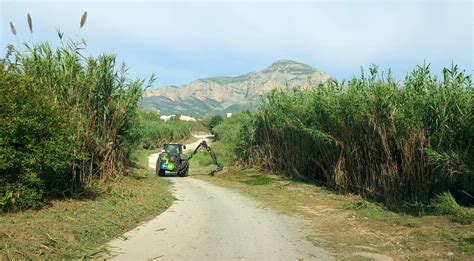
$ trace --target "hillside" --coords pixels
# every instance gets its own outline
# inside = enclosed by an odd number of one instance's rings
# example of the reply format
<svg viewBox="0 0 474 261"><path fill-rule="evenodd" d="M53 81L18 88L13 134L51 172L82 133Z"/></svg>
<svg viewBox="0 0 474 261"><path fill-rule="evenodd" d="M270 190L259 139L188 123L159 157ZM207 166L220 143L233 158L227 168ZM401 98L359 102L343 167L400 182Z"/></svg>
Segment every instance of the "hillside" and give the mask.
<svg viewBox="0 0 474 261"><path fill-rule="evenodd" d="M329 75L311 66L301 63L289 60L280 60L260 71L247 73L236 77L214 77L195 80L188 84L179 87L173 86L165 86L148 91L145 98L140 102L140 106L146 110L153 111L160 111L162 115L175 114L183 114L197 116L210 112L215 113L221 113L232 112L255 108L255 105L259 103L262 96L275 89L281 90L294 88L301 89L311 88L330 79Z"/></svg>

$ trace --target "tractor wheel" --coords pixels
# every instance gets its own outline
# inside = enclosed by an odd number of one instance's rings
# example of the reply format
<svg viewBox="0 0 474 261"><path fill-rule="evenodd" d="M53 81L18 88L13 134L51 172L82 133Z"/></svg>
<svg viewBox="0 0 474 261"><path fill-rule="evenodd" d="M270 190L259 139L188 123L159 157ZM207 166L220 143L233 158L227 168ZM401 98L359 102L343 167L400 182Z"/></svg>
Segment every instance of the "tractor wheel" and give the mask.
<svg viewBox="0 0 474 261"><path fill-rule="evenodd" d="M189 166L187 166L184 170L179 173L179 176L182 177L187 177L189 173Z"/></svg>
<svg viewBox="0 0 474 261"><path fill-rule="evenodd" d="M159 169L157 171L157 175L161 177L165 176L165 170Z"/></svg>

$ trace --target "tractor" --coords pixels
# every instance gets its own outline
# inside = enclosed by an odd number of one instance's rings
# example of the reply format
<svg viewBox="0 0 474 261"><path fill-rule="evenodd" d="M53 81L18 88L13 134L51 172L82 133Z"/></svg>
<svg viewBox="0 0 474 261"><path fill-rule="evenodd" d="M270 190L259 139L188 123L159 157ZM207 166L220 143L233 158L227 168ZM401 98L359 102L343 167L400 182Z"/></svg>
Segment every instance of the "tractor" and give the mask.
<svg viewBox="0 0 474 261"><path fill-rule="evenodd" d="M159 176L176 175L182 177L188 176L189 170L189 162L191 158L195 155L200 148L205 148L209 153L216 167L209 175L213 175L223 169L223 166L219 163L215 154L213 150L207 145L206 141L202 141L192 152L192 153L187 156L183 153L187 146L177 143L170 143L164 144L164 149L159 155L156 164L156 174Z"/></svg>

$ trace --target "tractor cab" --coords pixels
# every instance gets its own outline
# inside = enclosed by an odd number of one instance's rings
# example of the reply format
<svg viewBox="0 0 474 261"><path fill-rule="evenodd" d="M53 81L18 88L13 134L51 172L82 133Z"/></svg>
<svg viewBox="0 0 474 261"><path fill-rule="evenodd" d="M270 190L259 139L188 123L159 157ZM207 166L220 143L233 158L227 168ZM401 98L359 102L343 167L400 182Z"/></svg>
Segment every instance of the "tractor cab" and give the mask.
<svg viewBox="0 0 474 261"><path fill-rule="evenodd" d="M175 143L170 143L168 144L164 144L164 149L165 150L161 151L170 154L182 154L184 149L186 149L186 146L184 145L179 144Z"/></svg>

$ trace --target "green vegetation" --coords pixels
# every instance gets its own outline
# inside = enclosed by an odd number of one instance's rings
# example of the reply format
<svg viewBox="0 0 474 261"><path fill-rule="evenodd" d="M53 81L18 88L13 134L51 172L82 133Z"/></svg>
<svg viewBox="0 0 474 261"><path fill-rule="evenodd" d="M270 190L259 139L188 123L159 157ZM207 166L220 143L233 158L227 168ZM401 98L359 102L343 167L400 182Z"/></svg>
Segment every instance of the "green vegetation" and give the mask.
<svg viewBox="0 0 474 261"><path fill-rule="evenodd" d="M212 165L213 163L212 159L207 151L199 151L193 156L192 161L196 161L199 165L199 166L203 166L206 167Z"/></svg>
<svg viewBox="0 0 474 261"><path fill-rule="evenodd" d="M138 141L138 135L134 130L137 120L137 104L142 92L142 81L128 81L125 77L125 68L115 71L115 57L106 55L95 58L83 59L78 48L73 42L54 50L47 43L29 47L26 52L15 51L11 46L7 59L2 63L0 86L1 107L0 116L1 149L0 168L2 173L0 190L1 204L4 209L15 207L21 209L36 206L36 202L47 192L51 195L62 194L69 194L76 188L89 183L94 178L105 180L115 177L126 170L130 153Z"/></svg>
<svg viewBox="0 0 474 261"><path fill-rule="evenodd" d="M357 216L362 217L379 220L388 220L393 219L397 215L391 212L383 206L379 204L362 199L357 200L348 202L343 205L344 209L356 211Z"/></svg>
<svg viewBox="0 0 474 261"><path fill-rule="evenodd" d="M222 123L223 119L224 118L220 115L208 114L202 119L202 124L206 127L207 127L210 132L213 133L214 131L213 129L221 123Z"/></svg>
<svg viewBox="0 0 474 261"><path fill-rule="evenodd" d="M249 185L267 185L272 183L276 180L267 176L261 175L253 175L251 176L250 176L244 180L240 181L242 182Z"/></svg>
<svg viewBox="0 0 474 261"><path fill-rule="evenodd" d="M0 260L24 260L37 259L46 260L79 259L105 251L101 246L114 238L135 227L143 221L149 220L167 209L173 203L173 197L169 191L171 183L167 180L157 179L153 172L147 169L149 151L138 151L131 155L135 166L128 176L120 176L106 186L100 185L89 186L88 192L79 199L57 200L50 202L50 207L37 210L28 210L0 216Z"/></svg>
<svg viewBox="0 0 474 261"><path fill-rule="evenodd" d="M218 158L219 162L225 166L230 166L234 164L236 160L235 156L232 152L228 150L227 144L223 142L217 141L219 142L213 142L209 144L218 156ZM197 161L203 163L199 165L206 166L213 165L212 159L208 153L208 152L204 150L200 150L193 158L191 161L194 161L197 156Z"/></svg>
<svg viewBox="0 0 474 261"><path fill-rule="evenodd" d="M108 181L127 172L130 163L129 156L139 143L140 139L138 128L138 102L142 95L144 84L143 80L131 80L127 78L125 65L117 67L115 55L101 55L97 57L86 57L83 50L85 46L84 42L63 41L63 32L57 32L61 43L57 49L48 43L32 44L25 43L26 48L8 46L5 59L0 60L0 173L0 211L16 209L20 210L37 207L39 201L45 197L69 197L81 194L84 189L95 180ZM31 16L27 16L31 33L33 25ZM81 20L81 28L86 23L86 13ZM12 33L17 33L12 24ZM147 84L153 83L153 76Z"/></svg>
<svg viewBox="0 0 474 261"><path fill-rule="evenodd" d="M254 161L251 160L253 151L247 148L251 144L255 130L254 117L250 112L246 111L245 112L237 113L233 114L233 116L224 120L221 124L215 126L214 131L217 137L221 140L223 145L227 151L231 152L234 156L233 158L237 157L237 159L247 159L240 162L244 164L251 165Z"/></svg>
<svg viewBox="0 0 474 261"><path fill-rule="evenodd" d="M66 175L70 175L69 163L72 159L73 147L72 131L68 126L67 118L59 106L51 102L47 94L35 86L32 79L9 71L1 65L0 70L0 173L0 210L14 206L20 209L24 209L37 206L38 202L43 196L45 187L53 186L53 183L60 181Z"/></svg>
<svg viewBox="0 0 474 261"><path fill-rule="evenodd" d="M31 259L76 259L88 257L104 250L98 247L160 213L170 206L173 199L169 190L170 182L156 178L153 172L147 169L149 151L137 151L138 145L172 139L183 139L199 124L176 121L162 122L153 114L141 113L138 109L138 103L146 86L143 79L131 80L126 77L126 66L116 66L116 58L112 55L101 55L97 57L85 57L84 52L85 42L64 41L62 32L58 31L60 47L52 47L49 43L25 44L25 49L8 45L6 57L0 60L0 210L0 260ZM80 27L84 27L87 17L87 11L81 19ZM28 14L28 24L32 33L32 18ZM16 30L11 22L12 31L16 36ZM153 83L154 77L150 77L149 86Z"/></svg>
<svg viewBox="0 0 474 261"><path fill-rule="evenodd" d="M201 123L188 121L180 121L179 116L173 117L168 121L162 121L157 113L149 112L141 112L140 115L141 142L144 148L149 149L161 148L164 142L179 141L189 137L192 131L201 131L205 130Z"/></svg>
<svg viewBox="0 0 474 261"><path fill-rule="evenodd" d="M432 206L434 209L434 213L441 215L447 215L451 216L454 221L459 222L465 224L469 224L474 222L474 211L461 207L456 201L450 193L444 193L440 194L435 197L432 202Z"/></svg>
<svg viewBox="0 0 474 261"><path fill-rule="evenodd" d="M474 233L471 231L455 232L448 230L444 230L440 232L440 236L444 239L452 242L453 244L457 245L458 251L459 251L468 255L474 255Z"/></svg>
<svg viewBox="0 0 474 261"><path fill-rule="evenodd" d="M186 139L192 130L206 130L200 123L180 121L176 119L165 122L160 120L156 113L139 112L138 105L145 88L150 87L154 80L153 75L146 85L142 79L132 80L128 79L125 65L117 66L115 55L85 56L85 41L63 40L64 33L58 30L59 46L55 48L48 43L31 44L25 42L25 48L8 45L6 57L0 60L0 174L0 212L37 208L49 199L79 197L87 191L88 187L98 181L102 184L107 184L121 175L129 173L131 153L141 146L151 149L162 146L162 142ZM28 27L33 32L33 18L28 14ZM86 24L87 12L81 18L81 28ZM16 35L16 29L11 22L12 33Z"/></svg>
<svg viewBox="0 0 474 261"><path fill-rule="evenodd" d="M431 74L428 66L419 66L400 83L392 78L390 73L385 77L379 74L376 67L371 67L369 77L362 73L361 77L345 82L332 81L311 91L274 92L266 98L255 115L244 113L226 120L214 130L243 163L274 171L283 175L324 185L336 191L354 193L390 204L398 202L427 203L437 195L444 192L451 192L463 204L472 204L474 192L474 94L471 78L457 68L444 69L442 82Z"/></svg>

